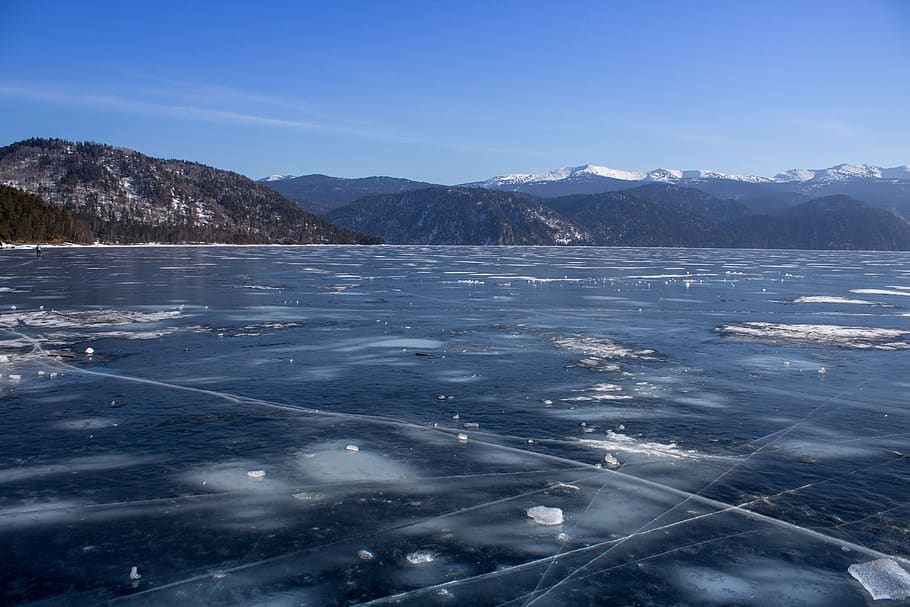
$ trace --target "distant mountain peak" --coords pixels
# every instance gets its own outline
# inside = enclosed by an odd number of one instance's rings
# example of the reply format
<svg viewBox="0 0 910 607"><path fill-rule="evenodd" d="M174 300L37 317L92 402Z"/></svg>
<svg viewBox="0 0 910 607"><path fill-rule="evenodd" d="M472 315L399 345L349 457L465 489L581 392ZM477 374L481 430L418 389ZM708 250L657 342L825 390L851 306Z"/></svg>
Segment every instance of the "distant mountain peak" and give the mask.
<svg viewBox="0 0 910 607"><path fill-rule="evenodd" d="M292 179L296 177L293 175L286 175L274 174L259 180L265 182L271 182L282 181Z"/></svg>

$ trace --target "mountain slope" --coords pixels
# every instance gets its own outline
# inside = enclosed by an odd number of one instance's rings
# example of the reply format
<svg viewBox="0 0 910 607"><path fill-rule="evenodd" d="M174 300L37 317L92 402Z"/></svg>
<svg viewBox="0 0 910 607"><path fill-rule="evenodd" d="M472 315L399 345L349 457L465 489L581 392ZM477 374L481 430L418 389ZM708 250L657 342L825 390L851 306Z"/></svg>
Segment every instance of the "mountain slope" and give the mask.
<svg viewBox="0 0 910 607"><path fill-rule="evenodd" d="M591 244L589 237L572 223L528 196L488 190L446 187L434 187L395 194L374 195L363 198L350 205L332 210L327 217L333 222L351 229L376 234L392 244L534 245Z"/></svg>
<svg viewBox="0 0 910 607"><path fill-rule="evenodd" d="M650 183L626 190L625 193L640 199L665 204L671 204L689 211L714 221L723 222L739 219L751 215L752 211L744 204L735 200L721 200L700 190L666 183Z"/></svg>
<svg viewBox="0 0 910 607"><path fill-rule="evenodd" d="M296 177L277 178L273 176L259 181L313 213L324 214L331 210L350 203L365 196L377 194L390 194L430 187L434 184L389 177L370 177L354 179L347 179L316 174Z"/></svg>
<svg viewBox="0 0 910 607"><path fill-rule="evenodd" d="M265 186L237 174L186 161L155 159L134 151L93 143L75 143L57 139L31 139L0 148L0 182L40 196L49 202L64 207L86 221L100 240L110 242L213 242L236 243L342 243L371 242L368 238L334 226L302 209Z"/></svg>

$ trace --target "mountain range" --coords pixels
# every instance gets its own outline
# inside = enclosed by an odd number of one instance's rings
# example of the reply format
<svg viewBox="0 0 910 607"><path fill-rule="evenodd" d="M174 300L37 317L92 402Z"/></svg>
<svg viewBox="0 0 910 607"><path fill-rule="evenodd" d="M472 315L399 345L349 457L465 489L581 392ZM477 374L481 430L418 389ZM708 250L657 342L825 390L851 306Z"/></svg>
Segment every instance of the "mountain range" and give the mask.
<svg viewBox="0 0 910 607"><path fill-rule="evenodd" d="M0 183L32 196L6 192L4 208L16 229L8 234L54 234L56 239L85 238L86 227L97 240L108 242L341 243L652 246L910 250L910 222L899 213L908 206L910 179L903 179L907 167L840 166L817 171L791 171L772 178L678 171L625 172L591 165L537 175L505 176L467 186L442 186L392 177L345 179L321 175L273 176L257 183L240 175L184 160L155 159L131 150L94 143L77 143L56 139L29 139L0 148ZM36 197L70 214L66 216L42 210Z"/></svg>

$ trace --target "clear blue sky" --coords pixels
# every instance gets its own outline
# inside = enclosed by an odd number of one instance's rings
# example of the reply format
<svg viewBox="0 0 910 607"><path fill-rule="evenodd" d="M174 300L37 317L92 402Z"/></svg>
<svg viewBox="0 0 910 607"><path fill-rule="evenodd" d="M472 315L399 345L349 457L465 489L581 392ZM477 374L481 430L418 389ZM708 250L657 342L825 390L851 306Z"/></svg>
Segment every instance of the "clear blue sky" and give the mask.
<svg viewBox="0 0 910 607"><path fill-rule="evenodd" d="M656 2L488 1L186 2L0 0L0 145L34 136L96 141L135 149L152 156L190 159L258 178L273 173L321 173L349 177L384 174L443 183L460 183L509 172L530 172L589 163L627 169L692 168L769 175L791 168L820 168L843 162L891 166L910 163L910 0Z"/></svg>

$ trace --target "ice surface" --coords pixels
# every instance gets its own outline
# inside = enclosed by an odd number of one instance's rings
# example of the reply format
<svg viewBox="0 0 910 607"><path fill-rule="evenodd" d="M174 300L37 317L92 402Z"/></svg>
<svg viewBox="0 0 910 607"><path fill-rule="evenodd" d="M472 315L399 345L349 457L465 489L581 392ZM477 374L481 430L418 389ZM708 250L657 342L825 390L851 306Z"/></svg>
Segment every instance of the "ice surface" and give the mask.
<svg viewBox="0 0 910 607"><path fill-rule="evenodd" d="M887 558L901 563L910 495L903 483L910 423L899 343L909 341L903 310L830 296L869 283L900 293L909 291L910 266L904 253L482 247L313 247L195 247L67 250L66 258L0 257L0 275L29 290L2 293L0 321L0 421L8 430L0 444L0 541L6 557L0 577L0 602L13 604L242 605L280 604L537 605L617 603L863 605L869 596L846 572L851 563ZM525 514L539 505L561 511L562 524L542 525ZM144 576L134 587L124 575L134 563ZM747 328L743 334L711 332L717 326ZM482 429L465 440L464 419Z"/></svg>
<svg viewBox="0 0 910 607"><path fill-rule="evenodd" d="M850 565L847 572L861 583L874 600L881 600L885 599L900 600L910 597L910 572L899 564L893 559L885 558Z"/></svg>

